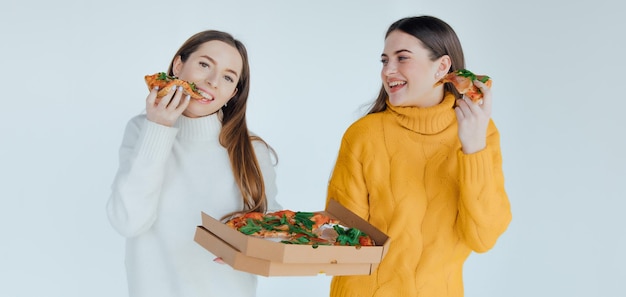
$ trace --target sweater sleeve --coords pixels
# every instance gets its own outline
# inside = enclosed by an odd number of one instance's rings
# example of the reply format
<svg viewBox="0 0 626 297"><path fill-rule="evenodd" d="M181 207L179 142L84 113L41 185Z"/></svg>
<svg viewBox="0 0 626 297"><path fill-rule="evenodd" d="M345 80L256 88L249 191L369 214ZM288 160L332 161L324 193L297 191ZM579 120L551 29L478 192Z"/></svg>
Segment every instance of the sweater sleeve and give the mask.
<svg viewBox="0 0 626 297"><path fill-rule="evenodd" d="M126 237L134 237L149 229L156 219L162 182L164 178L167 159L170 154L178 129L160 125L147 120L144 115L140 115L130 120L127 125L121 146L119 150L119 168L112 185L112 191L106 206L108 218L113 227L121 234Z"/></svg>
<svg viewBox="0 0 626 297"><path fill-rule="evenodd" d="M498 238L507 228L512 218L509 201L504 186L504 178L502 168L502 162L499 133L494 124L490 122L487 146L484 150L473 154L466 155L460 149L457 153L459 162L460 174L459 178L460 184L459 213L457 223L457 227L462 237L471 249L477 252L486 252L494 246Z"/></svg>
<svg viewBox="0 0 626 297"><path fill-rule="evenodd" d="M342 139L336 162L329 181L327 192L326 207L331 199L335 200L345 207L349 209L357 215L365 220L369 220L369 195L363 171L363 164L357 156L358 152L363 151L351 143L353 136L363 132L353 125L346 133Z"/></svg>
<svg viewBox="0 0 626 297"><path fill-rule="evenodd" d="M268 146L264 142L260 141L254 141L252 142L255 152L262 174L265 187L266 196L267 200L267 207L268 211L274 211L281 210L282 206L278 203L276 198L278 191L276 181L275 162L272 158L272 152Z"/></svg>

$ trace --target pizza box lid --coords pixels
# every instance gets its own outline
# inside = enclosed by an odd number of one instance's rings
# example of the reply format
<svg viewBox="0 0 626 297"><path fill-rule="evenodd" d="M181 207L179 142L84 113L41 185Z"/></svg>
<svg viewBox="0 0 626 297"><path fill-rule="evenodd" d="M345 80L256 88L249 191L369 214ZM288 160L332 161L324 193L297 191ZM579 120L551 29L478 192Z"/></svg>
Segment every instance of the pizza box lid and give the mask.
<svg viewBox="0 0 626 297"><path fill-rule="evenodd" d="M315 247L311 245L286 244L243 234L220 221L203 212L202 213L202 226L216 236L246 256L281 263L380 263L388 248L390 239L387 235L334 200L330 200L324 213L338 220L344 226L357 228L369 235L375 241L375 246L328 246L322 245Z"/></svg>
<svg viewBox="0 0 626 297"><path fill-rule="evenodd" d="M197 225L194 240L216 256L221 258L226 264L230 265L233 269L263 276L313 276L322 274L329 275L366 275L370 274L377 264L367 263L283 263L247 256L240 252L231 245L224 241L202 226Z"/></svg>

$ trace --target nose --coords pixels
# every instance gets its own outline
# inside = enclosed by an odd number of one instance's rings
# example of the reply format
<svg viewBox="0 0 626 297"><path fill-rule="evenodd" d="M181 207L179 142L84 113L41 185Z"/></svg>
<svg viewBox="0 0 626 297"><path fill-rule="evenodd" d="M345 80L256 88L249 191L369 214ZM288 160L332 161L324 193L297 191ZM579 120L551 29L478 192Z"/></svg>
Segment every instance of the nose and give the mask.
<svg viewBox="0 0 626 297"><path fill-rule="evenodd" d="M211 86L213 88L217 88L218 84L217 74L215 71L211 71L207 74L206 81L210 87Z"/></svg>
<svg viewBox="0 0 626 297"><path fill-rule="evenodd" d="M382 73L386 76L388 76L397 72L397 68L395 63L391 61L390 61L385 65L383 66Z"/></svg>

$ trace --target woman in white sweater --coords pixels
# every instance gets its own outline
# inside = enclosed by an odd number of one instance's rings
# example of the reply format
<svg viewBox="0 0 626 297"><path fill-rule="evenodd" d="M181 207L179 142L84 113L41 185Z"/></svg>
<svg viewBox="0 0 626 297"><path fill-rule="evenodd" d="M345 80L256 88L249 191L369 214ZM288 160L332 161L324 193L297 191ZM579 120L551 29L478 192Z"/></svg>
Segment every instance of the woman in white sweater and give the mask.
<svg viewBox="0 0 626 297"><path fill-rule="evenodd" d="M248 132L245 116L249 86L249 67L246 49L243 44L227 33L211 30L194 34L181 46L169 65L168 74L194 83L205 99L192 99L180 89L172 89L164 96L157 99L157 89L151 90L146 100L146 112L131 119L127 125L119 153L119 168L112 186L112 192L107 204L107 213L112 226L126 238L126 265L130 297L255 296L257 276L234 270L220 261L193 240L195 227L201 223L201 210L218 219L237 212L281 209L275 199L277 193L271 148L261 139Z"/></svg>

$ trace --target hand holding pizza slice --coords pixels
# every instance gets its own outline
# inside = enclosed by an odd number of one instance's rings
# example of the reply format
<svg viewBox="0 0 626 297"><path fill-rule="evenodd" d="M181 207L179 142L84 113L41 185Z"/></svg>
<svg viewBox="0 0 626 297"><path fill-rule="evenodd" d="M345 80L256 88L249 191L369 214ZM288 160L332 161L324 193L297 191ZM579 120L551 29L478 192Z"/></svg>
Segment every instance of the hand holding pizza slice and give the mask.
<svg viewBox="0 0 626 297"><path fill-rule="evenodd" d="M469 98L474 102L478 102L483 96L483 94L479 88L474 85L474 80L478 80L482 82L489 88L491 88L492 82L491 77L484 75L477 75L466 69L462 69L446 74L443 78L436 83L435 86L447 82L452 84L460 94L463 94Z"/></svg>

